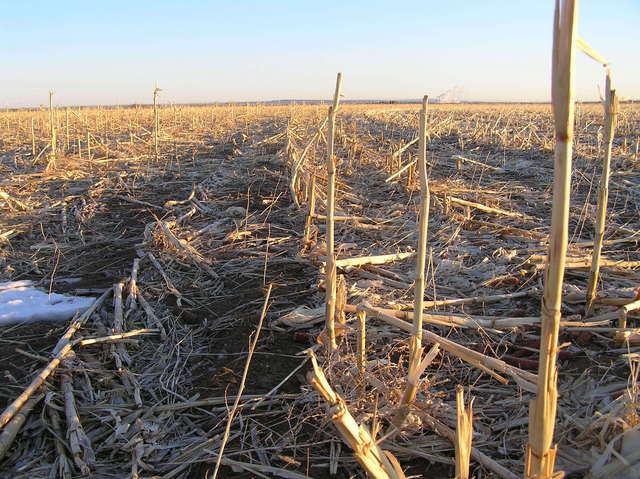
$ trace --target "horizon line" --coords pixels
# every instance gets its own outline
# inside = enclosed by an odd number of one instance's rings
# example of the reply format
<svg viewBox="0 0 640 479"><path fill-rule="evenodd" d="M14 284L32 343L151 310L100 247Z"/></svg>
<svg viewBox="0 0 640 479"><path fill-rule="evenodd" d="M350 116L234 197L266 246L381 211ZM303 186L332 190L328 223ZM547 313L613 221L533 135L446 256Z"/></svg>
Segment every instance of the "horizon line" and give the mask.
<svg viewBox="0 0 640 479"><path fill-rule="evenodd" d="M332 99L272 99L270 100L252 100L197 102L172 102L158 103L159 106L219 106L250 105L284 106L297 104L316 105L331 104ZM550 105L552 101L520 100L515 101L499 100L471 100L449 101L440 101L433 99L430 104L448 105L497 104L511 104L532 105L537 104ZM54 104L54 108L115 108L152 107L154 103L131 102L133 103L87 104ZM422 100L418 98L414 99L357 99L341 100L341 104L372 104L405 105L421 104ZM50 108L44 102L38 105L13 107L0 107L0 111L42 110ZM599 104L601 100L582 100L576 99L574 103L593 104ZM619 103L633 103L640 102L640 99L628 98Z"/></svg>

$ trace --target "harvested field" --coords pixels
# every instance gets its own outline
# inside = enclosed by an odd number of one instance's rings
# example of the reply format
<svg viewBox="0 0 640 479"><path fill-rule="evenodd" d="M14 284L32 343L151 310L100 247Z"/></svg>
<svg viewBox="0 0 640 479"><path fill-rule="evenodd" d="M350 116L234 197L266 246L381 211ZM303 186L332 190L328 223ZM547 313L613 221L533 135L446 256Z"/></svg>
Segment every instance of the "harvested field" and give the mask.
<svg viewBox="0 0 640 479"><path fill-rule="evenodd" d="M366 477L327 414L328 406L305 377L315 362L350 413L398 461L407 477L454 477L457 385L473 400L471 472L476 477L522 477L525 465L530 400L535 396L540 347L540 314L552 200L554 124L550 105L430 105L427 119L430 204L423 342L430 358L399 433L391 425L402 409L410 356L420 185L414 162L418 155L419 105L341 105L335 124L336 189L335 218L337 349L327 353L324 329L327 250L325 222L328 196L326 106L160 107L157 125L152 108L55 109L58 153L50 155L49 111L0 112L0 281L32 280L48 291L102 297L67 341L60 342L70 323L16 324L0 328L0 402L3 409L18 397L52 359L60 363L28 397L14 441L6 433L21 415L0 426L0 476L13 478L66 477L209 477L221 457L220 477ZM601 105L578 104L576 114L567 260L560 333L556 468L571 477L637 477L640 403L637 379L639 358L640 230L640 106L621 102L612 153L608 210L597 296L589 315L585 308L602 160L606 148ZM365 349L358 347L366 315Z"/></svg>

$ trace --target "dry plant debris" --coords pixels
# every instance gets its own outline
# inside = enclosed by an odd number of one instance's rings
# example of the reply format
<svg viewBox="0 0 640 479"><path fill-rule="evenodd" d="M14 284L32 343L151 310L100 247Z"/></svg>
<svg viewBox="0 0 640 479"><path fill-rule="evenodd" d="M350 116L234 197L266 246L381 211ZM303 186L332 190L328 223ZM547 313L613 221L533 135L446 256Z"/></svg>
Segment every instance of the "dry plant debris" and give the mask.
<svg viewBox="0 0 640 479"><path fill-rule="evenodd" d="M53 110L58 129L55 162L49 157L49 111L1 112L0 117L0 248L0 281L32 279L50 290L105 298L56 352L69 324L50 323L4 326L0 339L0 403L8 407L54 358L60 362L2 428L0 471L9 477L203 477L213 471L233 403L237 401L218 477L364 477L362 469L328 417L326 404L303 376L310 366L302 351L315 346L323 329L326 262L327 151L326 106L295 106L157 107L158 118L150 108ZM418 108L414 106L341 105L335 124L336 218L335 232L337 311L335 355L316 350L318 366L356 423L370 433L397 473L430 477L454 477L458 384L474 399L469 475L477 477L522 477L532 383L538 366L541 282L550 227L553 130L549 105L431 105L428 114L430 210L423 341L440 344L418 377L416 395L401 433L389 428L406 388L410 351L409 334L390 323L390 317L411 327L419 208L418 175L412 164L417 155ZM612 148L609 204L597 292L590 316L585 311L601 162L605 149L601 106L577 104L567 266L560 332L556 468L577 476L623 476L636 468L639 419L637 302L640 279L637 140L640 129L640 108L621 102ZM245 393L236 401L251 334L256 328L268 284L273 285L269 310L248 372ZM444 347L449 341L472 352L465 359ZM363 259L393 254L393 261Z"/></svg>

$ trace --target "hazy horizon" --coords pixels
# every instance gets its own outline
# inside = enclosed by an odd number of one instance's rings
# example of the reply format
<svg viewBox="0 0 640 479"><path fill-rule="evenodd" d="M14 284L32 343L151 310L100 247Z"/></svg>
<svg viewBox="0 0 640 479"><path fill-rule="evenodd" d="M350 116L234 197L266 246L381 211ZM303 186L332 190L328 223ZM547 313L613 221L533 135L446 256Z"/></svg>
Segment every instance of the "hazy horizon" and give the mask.
<svg viewBox="0 0 640 479"><path fill-rule="evenodd" d="M295 99L236 101L221 102L188 102L182 103L158 101L158 107L163 108L169 108L175 106L198 107L217 106L221 107L230 106L262 105L267 106L285 106L295 104L312 106L317 105L330 105L332 100L328 99ZM342 100L341 105L388 105L392 106L413 105L418 106L422 104L422 99L361 99ZM103 108L107 109L114 108L153 108L153 101L143 102L108 104L85 104L81 105L71 104L62 104L53 101L54 108L77 108L82 109ZM435 104L444 105L551 105L551 101L480 101L466 100L458 102L435 102L430 100L430 106ZM47 101L37 105L10 107L0 107L0 111L25 111L49 109L47 93ZM640 103L640 99L634 98L625 98L619 103L624 104L633 104ZM601 100L583 100L577 99L576 102L580 104L601 104Z"/></svg>
<svg viewBox="0 0 640 479"><path fill-rule="evenodd" d="M0 108L37 107L48 102L48 90L54 90L56 105L113 105L150 104L153 86L161 87L160 102L166 104L330 99L337 71L343 71L345 100L408 100L428 94L433 98L455 87L462 88L461 100L475 102L549 102L549 90L553 1L424 2L412 1L390 5L383 1L303 5L290 1L198 2L113 2L95 5L76 1L15 3L4 1L0 27L7 49L0 85ZM614 83L620 97L640 98L640 69L637 27L640 16L640 3L627 0L612 3L582 0L579 11L578 34L612 64ZM581 53L576 54L576 98L581 101L597 101L604 74L602 67Z"/></svg>

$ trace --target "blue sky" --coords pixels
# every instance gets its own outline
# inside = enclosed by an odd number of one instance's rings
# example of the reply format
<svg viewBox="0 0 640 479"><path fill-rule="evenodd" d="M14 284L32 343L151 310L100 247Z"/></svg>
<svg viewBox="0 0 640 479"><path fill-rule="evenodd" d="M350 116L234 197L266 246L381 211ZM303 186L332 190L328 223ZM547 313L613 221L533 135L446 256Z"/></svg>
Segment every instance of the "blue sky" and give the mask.
<svg viewBox="0 0 640 479"><path fill-rule="evenodd" d="M330 97L337 70L344 73L344 95L350 99L404 99L439 94L456 85L462 88L466 100L546 101L550 98L549 77L553 0L347 1L316 2L283 0L189 1L36 1L0 0L0 40L4 46L0 84L0 107L29 106L47 102L47 90L55 90L57 104L107 104L149 102L155 82L162 88L162 102L250 101L288 98L313 99ZM613 64L614 84L621 96L640 98L640 0L581 0L579 12L578 33ZM597 99L597 85L603 85L603 69L581 53L577 58L576 94L580 100Z"/></svg>

